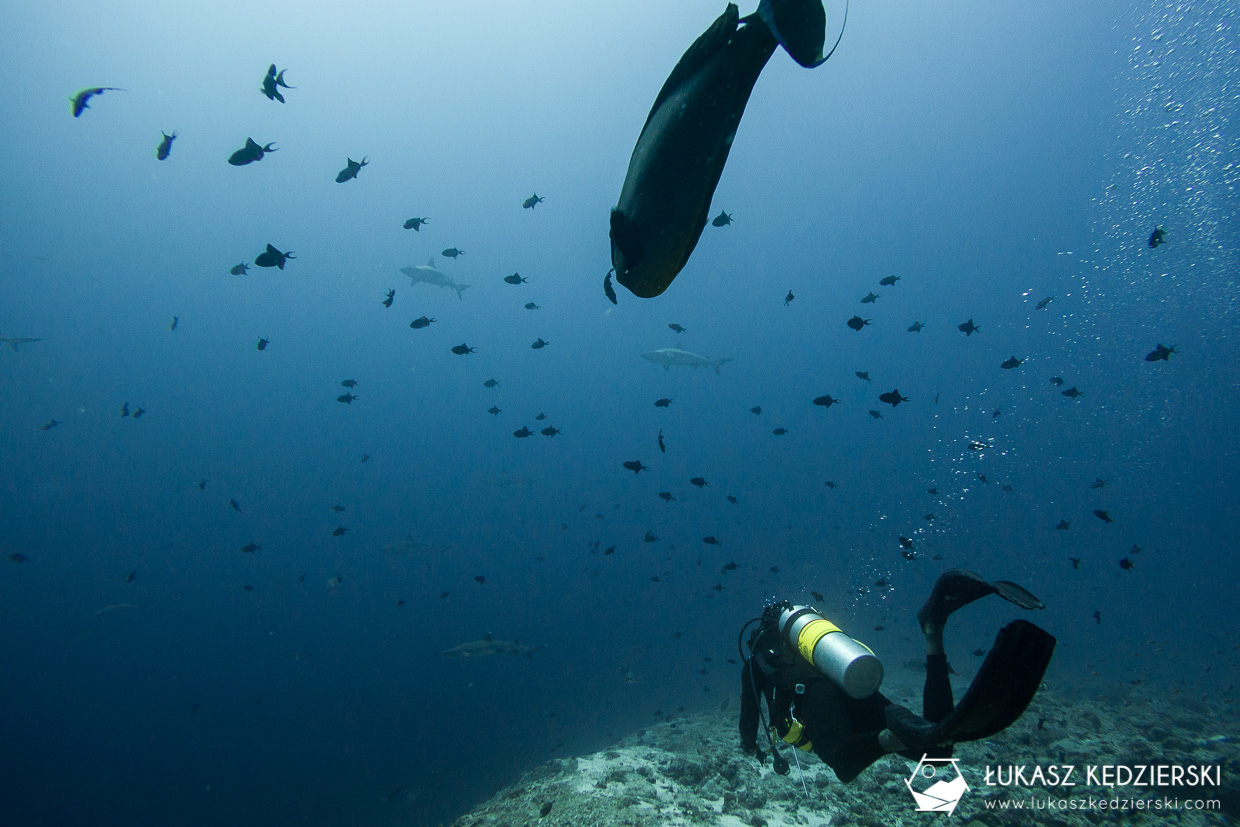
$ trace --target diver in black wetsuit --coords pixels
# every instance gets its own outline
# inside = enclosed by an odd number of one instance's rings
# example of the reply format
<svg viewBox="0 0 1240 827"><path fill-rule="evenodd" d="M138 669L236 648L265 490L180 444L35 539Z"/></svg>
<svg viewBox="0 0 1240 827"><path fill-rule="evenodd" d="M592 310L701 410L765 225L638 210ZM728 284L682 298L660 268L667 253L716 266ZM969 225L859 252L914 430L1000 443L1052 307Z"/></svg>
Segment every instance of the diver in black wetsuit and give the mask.
<svg viewBox="0 0 1240 827"><path fill-rule="evenodd" d="M1037 690L1053 651L1056 639L1032 623L1017 620L1004 627L960 705L954 705L942 639L945 622L955 609L994 593L1026 609L1044 608L1043 603L1019 585L1006 581L987 582L972 572L954 568L942 574L918 616L926 643L927 666L921 718L877 692L883 669L875 656L809 607L793 606L788 601L768 606L749 640L749 653L742 670L740 729L742 750L764 762L765 754L757 742L761 698L765 696L771 719L771 751L777 772L786 773L789 767L775 749L775 736L799 749L813 752L831 767L841 781L849 782L886 753L897 753L912 760L951 757L954 742L978 740L1002 730L1019 718Z"/></svg>

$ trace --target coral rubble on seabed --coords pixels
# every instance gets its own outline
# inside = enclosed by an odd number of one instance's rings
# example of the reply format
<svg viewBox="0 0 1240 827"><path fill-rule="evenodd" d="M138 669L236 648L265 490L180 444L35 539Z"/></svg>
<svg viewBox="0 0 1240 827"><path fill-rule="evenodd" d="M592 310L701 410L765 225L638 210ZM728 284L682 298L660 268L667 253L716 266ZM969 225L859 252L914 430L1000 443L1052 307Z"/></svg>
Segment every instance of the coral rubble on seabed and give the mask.
<svg viewBox="0 0 1240 827"><path fill-rule="evenodd" d="M990 741L959 745L955 753L970 785L952 819L965 827L1012 825L1220 825L1237 823L1240 803L1240 717L1230 705L1171 703L1156 692L1135 688L1104 699L1070 700L1044 690L1018 723ZM800 755L807 796L794 763L789 776L781 776L740 752L733 704L732 711L704 713L652 726L587 757L550 760L456 821L454 827L492 827L539 824L611 827L691 827L824 827L829 824L886 827L924 825L933 815L917 812L904 782L915 765L896 756L881 759L852 784L841 784L817 757ZM1088 765L1168 764L1221 766L1222 788L1106 790L1084 786L1084 767ZM1221 799L1223 812L1138 810L1088 811L1033 809L1033 802L1092 797ZM1001 765L1076 765L1077 786L1068 788L985 786L984 767Z"/></svg>

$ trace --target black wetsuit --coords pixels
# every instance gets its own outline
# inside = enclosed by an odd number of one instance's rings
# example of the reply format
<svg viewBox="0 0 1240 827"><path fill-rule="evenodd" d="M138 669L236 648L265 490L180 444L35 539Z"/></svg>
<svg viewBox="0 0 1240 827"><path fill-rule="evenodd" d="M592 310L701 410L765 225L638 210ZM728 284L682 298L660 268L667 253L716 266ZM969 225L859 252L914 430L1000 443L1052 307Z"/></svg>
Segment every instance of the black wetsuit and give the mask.
<svg viewBox="0 0 1240 827"><path fill-rule="evenodd" d="M854 699L793 651L789 651L776 628L761 631L752 646L753 657L742 668L741 707L739 724L742 747L746 752L756 752L760 694L766 698L772 721L781 737L788 732L793 717L802 724L804 736L812 743L813 752L831 767L841 781L849 782L886 753L879 744L878 735L886 727L884 711L892 702L878 691L863 699ZM923 700L923 717L930 722L942 721L954 708L946 655L928 655ZM926 753L932 757L951 757L952 749L946 746ZM922 757L920 752L900 754L915 761ZM795 692L798 684L804 688L802 693Z"/></svg>

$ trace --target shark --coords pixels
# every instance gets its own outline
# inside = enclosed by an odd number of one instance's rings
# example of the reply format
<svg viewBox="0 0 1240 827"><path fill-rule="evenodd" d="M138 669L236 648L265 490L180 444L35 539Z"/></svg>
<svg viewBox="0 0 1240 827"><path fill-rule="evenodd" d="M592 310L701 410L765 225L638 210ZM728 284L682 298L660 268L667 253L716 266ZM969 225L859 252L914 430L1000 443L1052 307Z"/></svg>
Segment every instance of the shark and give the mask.
<svg viewBox="0 0 1240 827"><path fill-rule="evenodd" d="M0 336L0 346L7 345L12 351L16 352L19 350L19 346L23 344L41 341L41 338L6 337Z"/></svg>
<svg viewBox="0 0 1240 827"><path fill-rule="evenodd" d="M532 658L533 653L547 647L541 646L520 645L519 641L511 641L495 640L489 632L483 639L464 643L439 653L446 658L464 658L477 657L502 653L523 654Z"/></svg>
<svg viewBox="0 0 1240 827"><path fill-rule="evenodd" d="M458 284L450 277L435 266L434 258L432 256L427 265L416 265L409 267L400 268L400 271L411 278L411 284L422 282L441 287L448 287L458 292L458 298L462 298L461 292L471 285L465 284Z"/></svg>
<svg viewBox="0 0 1240 827"><path fill-rule="evenodd" d="M734 361L732 357L713 360L682 349L676 346L672 346L641 354L641 358L663 366L666 371L672 365L696 367L713 367L715 372L719 374L721 365L730 361Z"/></svg>

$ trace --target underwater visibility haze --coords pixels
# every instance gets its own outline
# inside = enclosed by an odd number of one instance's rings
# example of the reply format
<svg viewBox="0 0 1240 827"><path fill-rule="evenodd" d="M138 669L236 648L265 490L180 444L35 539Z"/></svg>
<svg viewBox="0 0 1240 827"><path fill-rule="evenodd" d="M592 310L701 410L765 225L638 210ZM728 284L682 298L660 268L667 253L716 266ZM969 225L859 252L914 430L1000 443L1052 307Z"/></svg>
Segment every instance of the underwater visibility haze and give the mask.
<svg viewBox="0 0 1240 827"><path fill-rule="evenodd" d="M566 3L120 4L9 4L0 9L2 181L0 199L0 820L3 824L446 824L545 760L600 750L650 724L708 710L732 720L738 709L737 631L771 599L811 604L874 650L896 688L922 654L916 612L945 568L1021 583L1046 605L1033 618L1059 640L1042 691L1118 704L1133 687L1217 713L1237 696L1240 293L1240 63L1233 10L1223 2L853 4L836 54L808 69L771 42L738 125L715 136L727 162L678 144L667 169L718 172L717 189L669 190L631 210L630 159L661 88L690 46L726 10L726 2ZM946 637L959 695L1012 606L980 605L954 619ZM684 266L652 287L625 277L637 251ZM883 759L854 786L908 773L898 759ZM828 2L827 48L839 34L844 6ZM691 90L697 105L717 104L710 76ZM1054 760L1035 745L1015 761Z"/></svg>

